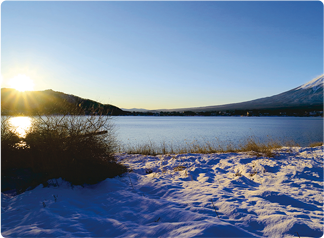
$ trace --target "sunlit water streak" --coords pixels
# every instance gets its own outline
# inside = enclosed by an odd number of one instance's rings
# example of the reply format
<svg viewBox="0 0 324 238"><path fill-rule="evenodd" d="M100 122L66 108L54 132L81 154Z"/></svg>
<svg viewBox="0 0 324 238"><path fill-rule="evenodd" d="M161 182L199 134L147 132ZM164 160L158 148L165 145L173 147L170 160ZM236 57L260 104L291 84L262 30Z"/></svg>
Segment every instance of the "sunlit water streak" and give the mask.
<svg viewBox="0 0 324 238"><path fill-rule="evenodd" d="M31 130L32 126L32 118L30 117L26 117L22 116L20 117L15 117L9 118L8 123L9 121L10 130L14 133L21 138L25 138L28 132Z"/></svg>

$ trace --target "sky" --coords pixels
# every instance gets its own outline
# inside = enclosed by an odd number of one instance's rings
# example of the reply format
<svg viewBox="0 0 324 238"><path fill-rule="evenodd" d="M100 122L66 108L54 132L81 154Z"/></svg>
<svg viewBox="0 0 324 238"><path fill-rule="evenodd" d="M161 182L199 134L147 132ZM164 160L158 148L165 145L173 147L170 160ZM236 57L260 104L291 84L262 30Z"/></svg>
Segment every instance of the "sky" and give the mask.
<svg viewBox="0 0 324 238"><path fill-rule="evenodd" d="M124 108L167 109L218 105L245 101L278 94L304 84L323 73L323 5L320 1L286 2L282 1L256 2L118 2L107 1L103 2L45 2L4 1L1 5L1 87L9 87L9 80L19 74L25 75L34 81L34 90L42 90L49 89L75 95Z"/></svg>

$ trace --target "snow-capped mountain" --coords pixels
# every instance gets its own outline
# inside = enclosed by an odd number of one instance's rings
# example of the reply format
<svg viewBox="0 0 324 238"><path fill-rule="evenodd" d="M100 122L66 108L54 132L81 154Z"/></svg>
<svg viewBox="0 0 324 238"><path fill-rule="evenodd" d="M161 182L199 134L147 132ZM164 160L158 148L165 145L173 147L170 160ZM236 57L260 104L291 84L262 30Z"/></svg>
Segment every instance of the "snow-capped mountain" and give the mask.
<svg viewBox="0 0 324 238"><path fill-rule="evenodd" d="M301 86L296 88L296 90L301 89L307 89L312 88L314 92L315 92L322 87L323 89L324 75L321 75L321 76L312 80L307 83L306 83Z"/></svg>
<svg viewBox="0 0 324 238"><path fill-rule="evenodd" d="M322 75L300 86L288 91L272 96L253 100L239 103L228 104L203 107L191 108L174 109L173 111L189 110L198 112L199 111L207 111L230 110L239 110L270 109L301 108L319 110L323 110L323 85L324 75Z"/></svg>

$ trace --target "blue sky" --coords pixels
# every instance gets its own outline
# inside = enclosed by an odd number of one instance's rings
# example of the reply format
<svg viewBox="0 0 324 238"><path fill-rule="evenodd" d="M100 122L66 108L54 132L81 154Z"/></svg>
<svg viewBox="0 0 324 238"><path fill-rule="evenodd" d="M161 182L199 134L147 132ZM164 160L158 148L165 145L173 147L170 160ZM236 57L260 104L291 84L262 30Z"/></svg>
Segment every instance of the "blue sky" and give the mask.
<svg viewBox="0 0 324 238"><path fill-rule="evenodd" d="M134 108L159 109L217 105L244 101L277 94L291 89L309 81L323 73L323 4L319 2L152 2L24 2L4 1L1 6L1 63L2 87L7 87L8 80L18 74L24 74L34 80L36 90L51 89L115 105L122 108Z"/></svg>

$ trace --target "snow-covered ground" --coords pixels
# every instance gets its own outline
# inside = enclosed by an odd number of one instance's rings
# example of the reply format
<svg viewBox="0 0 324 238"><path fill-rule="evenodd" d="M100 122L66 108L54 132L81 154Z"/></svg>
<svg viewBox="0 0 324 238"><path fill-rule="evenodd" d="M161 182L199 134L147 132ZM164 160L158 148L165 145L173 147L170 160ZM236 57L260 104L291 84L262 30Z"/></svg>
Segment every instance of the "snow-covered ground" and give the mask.
<svg viewBox="0 0 324 238"><path fill-rule="evenodd" d="M121 177L106 180L96 185L72 188L60 180L57 187L39 187L16 196L2 194L1 213L2 236L7 237L83 236L83 237L257 237L322 237L323 230L323 146L312 148L284 148L278 151L278 156L274 158L257 157L248 153L204 154L189 154L150 156L122 154L117 155L119 161L130 167L133 171Z"/></svg>

